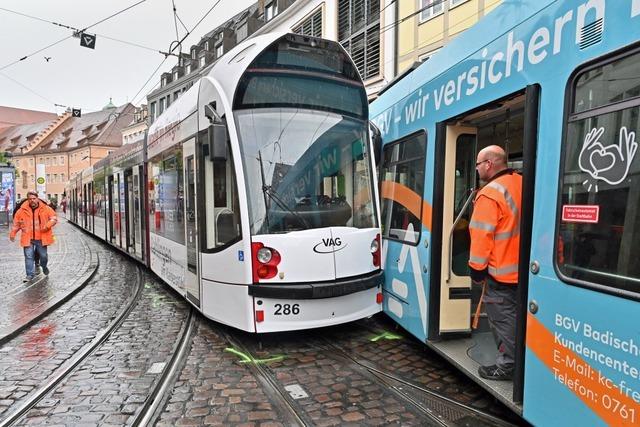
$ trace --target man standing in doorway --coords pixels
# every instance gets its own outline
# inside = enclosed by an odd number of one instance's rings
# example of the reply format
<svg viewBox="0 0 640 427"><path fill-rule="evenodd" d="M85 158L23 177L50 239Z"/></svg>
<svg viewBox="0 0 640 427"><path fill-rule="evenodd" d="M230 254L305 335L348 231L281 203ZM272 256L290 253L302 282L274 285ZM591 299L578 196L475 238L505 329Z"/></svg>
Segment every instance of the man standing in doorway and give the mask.
<svg viewBox="0 0 640 427"><path fill-rule="evenodd" d="M482 378L496 380L511 380L513 376L515 351L516 293L518 281L518 271L520 232L520 219L522 192L522 177L507 167L507 157L505 152L500 146L492 145L483 149L478 153L476 167L481 181L486 183L479 191L475 199L474 208L469 227L471 238L470 256L469 263L472 282L483 285L483 297L488 317L496 338L499 352L494 365L480 367L478 372Z"/></svg>
<svg viewBox="0 0 640 427"><path fill-rule="evenodd" d="M35 275L34 254L37 252L40 259L40 265L44 274L49 275L47 252L47 246L51 245L54 241L52 228L57 222L57 218L55 212L46 204L39 199L36 191L29 191L27 194L27 203L23 203L14 216L13 226L10 235L10 240L14 242L17 232L22 231L20 243L24 250L26 275L24 282L32 281Z"/></svg>

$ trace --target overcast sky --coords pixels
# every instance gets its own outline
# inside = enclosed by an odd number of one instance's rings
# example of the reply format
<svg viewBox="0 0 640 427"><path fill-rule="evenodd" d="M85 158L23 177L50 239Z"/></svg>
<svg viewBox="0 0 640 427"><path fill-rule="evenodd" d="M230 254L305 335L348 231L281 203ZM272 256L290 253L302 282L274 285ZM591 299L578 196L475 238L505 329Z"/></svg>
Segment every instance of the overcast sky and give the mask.
<svg viewBox="0 0 640 427"><path fill-rule="evenodd" d="M79 39L71 37L39 53L31 54L72 34L72 30L3 10L7 9L44 20L82 29L134 4L141 0L55 0L1 0L0 8L0 105L5 106L61 113L65 109L54 104L76 107L88 112L99 110L112 98L115 105L133 102L137 105L145 101L145 95L158 85L160 74L174 66L177 58L169 57L140 94L133 99L165 57L156 50L169 51L171 42L177 39L171 0L148 0L86 31L97 34L95 51L81 46ZM220 0L208 16L183 43L183 52L188 52L191 45L197 43L202 36L257 0ZM190 31L217 0L174 0L178 16ZM180 39L185 35L186 30L178 20L178 34ZM151 50L111 40L116 39L143 46ZM27 59L12 65L8 65L27 55Z"/></svg>

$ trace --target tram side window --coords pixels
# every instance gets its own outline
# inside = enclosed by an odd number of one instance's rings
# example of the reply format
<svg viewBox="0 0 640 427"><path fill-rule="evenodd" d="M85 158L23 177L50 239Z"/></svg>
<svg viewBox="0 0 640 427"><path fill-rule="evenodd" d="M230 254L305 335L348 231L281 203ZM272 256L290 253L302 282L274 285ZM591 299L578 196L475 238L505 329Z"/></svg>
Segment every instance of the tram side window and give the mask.
<svg viewBox="0 0 640 427"><path fill-rule="evenodd" d="M205 152L203 163L205 172L205 189L206 221L204 241L204 248L209 250L221 247L238 240L241 235L239 203L235 175L234 162L229 143L227 149L227 160L210 160L209 154Z"/></svg>
<svg viewBox="0 0 640 427"><path fill-rule="evenodd" d="M181 244L185 244L185 228L183 202L184 195L183 182L182 148L174 148L155 157L149 161L149 223L150 231Z"/></svg>
<svg viewBox="0 0 640 427"><path fill-rule="evenodd" d="M417 244L420 238L424 178L426 135L423 131L402 140L385 146L381 171L381 182L383 237L413 244Z"/></svg>
<svg viewBox="0 0 640 427"><path fill-rule="evenodd" d="M640 265L637 261L639 253L637 243L640 239L640 156L637 151L640 140L640 77L640 54L636 53L592 69L578 76L573 87L573 110L568 120L562 176L562 196L558 214L559 220L556 257L558 268L566 278L640 294ZM635 85L629 85L628 75L635 75ZM603 77L607 82L607 92L602 91ZM590 101L589 108L584 107L585 99Z"/></svg>

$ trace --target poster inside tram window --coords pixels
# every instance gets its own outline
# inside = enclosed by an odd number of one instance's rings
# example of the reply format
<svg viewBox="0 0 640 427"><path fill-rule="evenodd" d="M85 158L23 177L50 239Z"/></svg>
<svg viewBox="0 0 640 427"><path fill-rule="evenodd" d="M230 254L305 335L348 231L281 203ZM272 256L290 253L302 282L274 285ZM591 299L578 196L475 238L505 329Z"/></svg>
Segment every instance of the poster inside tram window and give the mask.
<svg viewBox="0 0 640 427"><path fill-rule="evenodd" d="M14 180L13 173L7 172L1 173L0 196L0 211L7 211L11 212L13 210L14 198Z"/></svg>

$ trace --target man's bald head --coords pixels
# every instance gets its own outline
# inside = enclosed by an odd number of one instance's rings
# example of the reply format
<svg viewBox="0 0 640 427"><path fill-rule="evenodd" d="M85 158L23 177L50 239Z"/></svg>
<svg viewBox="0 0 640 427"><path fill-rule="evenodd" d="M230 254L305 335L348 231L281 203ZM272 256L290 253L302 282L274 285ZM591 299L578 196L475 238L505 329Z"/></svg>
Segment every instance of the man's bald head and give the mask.
<svg viewBox="0 0 640 427"><path fill-rule="evenodd" d="M477 157L476 166L481 180L488 181L496 174L507 168L507 155L502 147L495 145L491 145L480 150Z"/></svg>

